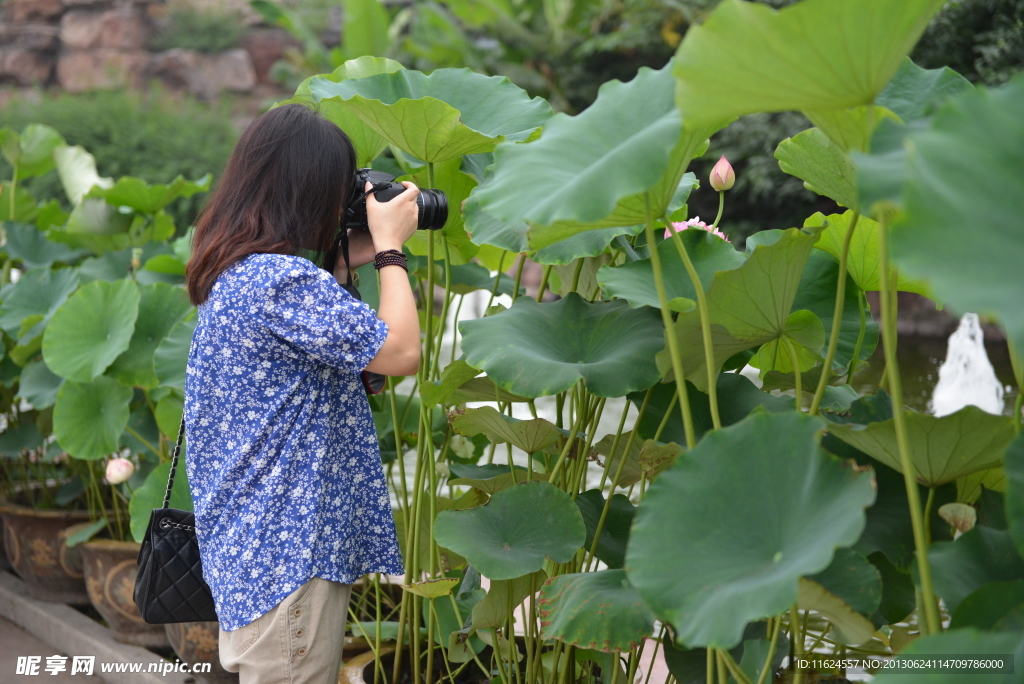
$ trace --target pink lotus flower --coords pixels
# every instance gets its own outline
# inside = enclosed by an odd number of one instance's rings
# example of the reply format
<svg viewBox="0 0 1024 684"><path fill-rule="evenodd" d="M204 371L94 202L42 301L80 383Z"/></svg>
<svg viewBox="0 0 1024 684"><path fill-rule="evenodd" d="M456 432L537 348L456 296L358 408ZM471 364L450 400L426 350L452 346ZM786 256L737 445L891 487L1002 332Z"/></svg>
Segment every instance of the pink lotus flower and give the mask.
<svg viewBox="0 0 1024 684"><path fill-rule="evenodd" d="M710 184L716 191L721 192L731 189L735 182L735 172L724 155L720 159L713 168L710 174Z"/></svg>
<svg viewBox="0 0 1024 684"><path fill-rule="evenodd" d="M714 228L699 220L698 216L685 222L675 222L671 223L671 228L666 228L664 235L665 240L671 238L673 229L677 233L692 227L702 229L713 234L731 244L731 242L723 232L716 228Z"/></svg>
<svg viewBox="0 0 1024 684"><path fill-rule="evenodd" d="M106 471L106 478L109 483L113 485L119 484L129 479L135 470L134 464L129 460L122 458L111 459L107 464Z"/></svg>

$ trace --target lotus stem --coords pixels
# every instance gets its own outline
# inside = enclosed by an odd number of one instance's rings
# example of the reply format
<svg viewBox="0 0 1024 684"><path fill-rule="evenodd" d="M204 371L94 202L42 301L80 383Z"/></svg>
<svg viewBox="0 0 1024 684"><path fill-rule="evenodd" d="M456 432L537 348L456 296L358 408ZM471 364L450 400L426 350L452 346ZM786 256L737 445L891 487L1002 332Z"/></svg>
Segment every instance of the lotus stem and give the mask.
<svg viewBox="0 0 1024 684"><path fill-rule="evenodd" d="M562 450L550 475L548 482L554 484L561 468L568 453L574 443L582 425L584 416L586 412L585 406L578 411L568 438ZM580 403L585 403L581 398Z"/></svg>
<svg viewBox="0 0 1024 684"><path fill-rule="evenodd" d="M864 292L858 289L859 331L852 358L846 373L846 384L851 384L853 375L856 369L866 333L866 304Z"/></svg>
<svg viewBox="0 0 1024 684"><path fill-rule="evenodd" d="M768 654L759 676L756 684L765 684L766 679L771 671L771 666L776 651L781 624L782 622L781 617L776 617L771 632L771 636Z"/></svg>
<svg viewBox="0 0 1024 684"><path fill-rule="evenodd" d="M791 340L783 337L779 340L785 347L790 357L790 361L793 366L795 390L795 410L802 411L803 396L802 395L802 381L799 360Z"/></svg>
<svg viewBox="0 0 1024 684"><path fill-rule="evenodd" d="M577 262L571 284L570 290L574 292L578 292L578 285L585 259L584 257L578 257Z"/></svg>
<svg viewBox="0 0 1024 684"><path fill-rule="evenodd" d="M17 219L15 215L16 209L16 190L18 181L19 169L19 164L13 164L13 170L10 185L9 216L9 220L13 222Z"/></svg>
<svg viewBox="0 0 1024 684"><path fill-rule="evenodd" d="M715 655L719 684L728 684L728 670L721 653L720 649L712 649Z"/></svg>
<svg viewBox="0 0 1024 684"><path fill-rule="evenodd" d="M685 385L685 377L678 342L672 327L673 323L671 313L667 307L667 301L660 259L657 248L653 226L653 218L651 212L649 191L644 193L645 220L645 228L655 283L659 299L660 309L673 368L677 395L679 399L680 407L688 449L692 449L696 443L688 395Z"/></svg>
<svg viewBox="0 0 1024 684"><path fill-rule="evenodd" d="M912 524L925 613L924 625L929 635L942 631L938 615L935 610L932 578L928 556L928 546L921 506L920 496L911 458L904 412L902 389L897 354L896 322L891 289L890 273L888 237L885 215L879 217L879 250L881 317L883 328L883 344L892 403L894 423L901 466L903 472Z"/></svg>
<svg viewBox="0 0 1024 684"><path fill-rule="evenodd" d="M800 657L803 653L803 635L800 629L800 621L797 606L794 602L790 610L790 634L793 653L793 660L791 667L793 673L792 684L800 684L803 673L799 666Z"/></svg>
<svg viewBox="0 0 1024 684"><path fill-rule="evenodd" d="M520 285L523 271L526 259L526 254L520 254L515 276L512 296L512 302L515 302L519 295Z"/></svg>
<svg viewBox="0 0 1024 684"><path fill-rule="evenodd" d="M442 247L444 255L445 285L445 292L441 315L441 325L437 337L437 341L431 368L432 378L436 378L440 375L439 362L444 332L447 325L447 315L451 298L451 284L450 247L442 234ZM454 348L454 337L453 339L453 350Z"/></svg>
<svg viewBox="0 0 1024 684"><path fill-rule="evenodd" d="M841 330L846 287L848 255L852 238L860 216L859 212L855 211L845 234L840 256L833 318L827 350L821 375L809 411L810 415L817 415L822 398L832 374L832 364L834 359ZM850 367L855 363L855 356Z"/></svg>
<svg viewBox="0 0 1024 684"><path fill-rule="evenodd" d="M508 250L502 250L499 260L494 286L492 290L485 310L490 308L497 294L503 273L502 269L506 255L508 254Z"/></svg>
<svg viewBox="0 0 1024 684"><path fill-rule="evenodd" d="M536 300L538 303L542 302L545 290L546 290L551 272L553 268L552 263L544 267L541 280L538 289Z"/></svg>
<svg viewBox="0 0 1024 684"><path fill-rule="evenodd" d="M742 670L738 666L730 653L724 649L718 649L719 656L734 679L741 684L752 684L748 675Z"/></svg>
<svg viewBox="0 0 1024 684"><path fill-rule="evenodd" d="M678 231L670 230L673 241L686 269L695 290L700 318L705 356L710 411L714 429L721 429L721 424L717 396L717 380L718 370L715 363L715 356L710 324L710 314L705 291L687 250L683 243ZM719 193L723 199L725 193Z"/></svg>
<svg viewBox="0 0 1024 684"><path fill-rule="evenodd" d="M725 192L720 190L719 195L719 207L718 212L714 221L711 227L713 229L717 227L721 218L723 214L724 208L724 202Z"/></svg>
<svg viewBox="0 0 1024 684"><path fill-rule="evenodd" d="M715 653L713 648L706 648L706 684L715 684Z"/></svg>

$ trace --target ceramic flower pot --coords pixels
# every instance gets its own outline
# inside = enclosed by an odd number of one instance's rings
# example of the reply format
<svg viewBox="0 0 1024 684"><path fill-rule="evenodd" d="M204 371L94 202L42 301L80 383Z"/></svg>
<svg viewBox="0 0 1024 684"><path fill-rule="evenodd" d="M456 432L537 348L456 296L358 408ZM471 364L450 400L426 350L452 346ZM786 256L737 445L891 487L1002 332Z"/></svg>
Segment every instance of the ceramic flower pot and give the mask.
<svg viewBox="0 0 1024 684"><path fill-rule="evenodd" d="M24 582L31 596L36 599L80 605L88 605L90 601L86 590L80 548L66 546L67 528L77 523L88 522L90 518L87 511L41 510L4 500L0 500L0 516L3 520L3 537L10 565Z"/></svg>
<svg viewBox="0 0 1024 684"><path fill-rule="evenodd" d="M164 625L166 635L173 650L184 663L208 662L212 664L210 673L202 673L201 678L212 684L238 684L240 674L228 672L221 666L219 658L219 630L217 621L195 622L171 623Z"/></svg>
<svg viewBox="0 0 1024 684"><path fill-rule="evenodd" d="M80 545L87 591L92 604L108 623L115 639L120 642L145 647L168 647L169 643L163 624L153 625L145 622L138 610L133 598L135 582L138 571L137 559L140 547L139 543L104 539L95 539Z"/></svg>

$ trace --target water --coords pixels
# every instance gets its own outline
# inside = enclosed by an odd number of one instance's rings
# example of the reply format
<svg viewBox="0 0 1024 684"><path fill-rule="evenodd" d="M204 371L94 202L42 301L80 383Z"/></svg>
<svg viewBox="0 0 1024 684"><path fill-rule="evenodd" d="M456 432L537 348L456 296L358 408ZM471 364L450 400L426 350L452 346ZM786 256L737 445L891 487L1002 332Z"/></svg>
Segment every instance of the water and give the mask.
<svg viewBox="0 0 1024 684"><path fill-rule="evenodd" d="M977 314L969 313L964 315L958 328L949 338L946 359L939 371L939 379L930 402L931 412L938 417L951 414L968 405L974 405L991 414L1002 414L1004 407L1004 387L997 378L993 367L987 355L982 332Z"/></svg>
<svg viewBox="0 0 1024 684"><path fill-rule="evenodd" d="M905 405L917 411L931 412L933 400L941 375L952 376L952 372L941 373L943 364L961 357L961 351L966 341L956 337L956 332L950 339L949 346L945 340L928 338L900 338L898 348L898 358ZM997 382L1002 389L1002 402L999 409L992 405L994 410L979 404L984 410L1010 416L1018 393L1011 367L1008 348L1005 342L984 341L984 357L981 353L980 337L974 337L973 355L981 358L986 357L994 375L994 382L990 375L987 381L992 397L997 393L994 387ZM869 361L869 367L857 373L852 384L860 394L869 394L877 389L885 363L882 345L880 344ZM958 404L950 410L938 414L945 415L975 401L964 401L962 395ZM976 370L979 364L975 363L971 368Z"/></svg>

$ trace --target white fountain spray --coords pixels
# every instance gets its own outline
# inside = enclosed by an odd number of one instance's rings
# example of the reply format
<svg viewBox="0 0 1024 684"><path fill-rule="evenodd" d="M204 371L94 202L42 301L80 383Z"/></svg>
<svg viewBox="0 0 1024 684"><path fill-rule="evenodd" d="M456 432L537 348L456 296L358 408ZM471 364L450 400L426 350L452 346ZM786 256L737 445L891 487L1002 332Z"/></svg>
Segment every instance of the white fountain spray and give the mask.
<svg viewBox="0 0 1024 684"><path fill-rule="evenodd" d="M948 415L968 405L974 405L989 413L1002 415L1004 404L1004 389L997 377L985 350L983 334L977 314L967 313L962 317L959 327L949 338L946 359L939 370L939 379L932 396L929 409L937 417Z"/></svg>

